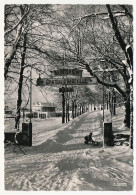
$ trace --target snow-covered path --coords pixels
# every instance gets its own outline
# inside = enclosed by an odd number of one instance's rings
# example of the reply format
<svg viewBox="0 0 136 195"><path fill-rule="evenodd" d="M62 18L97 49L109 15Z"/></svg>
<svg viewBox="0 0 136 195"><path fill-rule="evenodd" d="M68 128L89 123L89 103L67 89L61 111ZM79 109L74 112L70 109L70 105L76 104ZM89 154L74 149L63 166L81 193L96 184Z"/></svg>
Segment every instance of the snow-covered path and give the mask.
<svg viewBox="0 0 136 195"><path fill-rule="evenodd" d="M102 123L100 111L96 111L92 113L87 113L75 119L61 129L56 131L53 136L41 144L37 144L29 149L26 156L20 153L16 154L9 151L5 153L5 190L43 190L47 191L56 190L62 191L85 190L93 191L91 190L132 190L132 173L133 169L132 164L132 150L130 150L128 146L119 146L109 147L104 149L101 147L93 147L90 145L84 145L84 136L89 134L92 130L94 140L98 140L102 142Z"/></svg>

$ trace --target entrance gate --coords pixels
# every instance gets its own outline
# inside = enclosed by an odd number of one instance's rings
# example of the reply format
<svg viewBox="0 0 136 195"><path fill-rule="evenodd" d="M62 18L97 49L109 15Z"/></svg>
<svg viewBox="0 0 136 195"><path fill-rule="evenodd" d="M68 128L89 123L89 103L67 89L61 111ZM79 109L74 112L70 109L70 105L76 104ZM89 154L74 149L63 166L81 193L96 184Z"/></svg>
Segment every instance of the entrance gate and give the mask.
<svg viewBox="0 0 136 195"><path fill-rule="evenodd" d="M39 75L39 78L37 80L37 86L61 86L61 88L59 88L59 93L62 93L62 123L65 123L65 93L70 93L74 92L74 91L73 87L69 87L69 86L80 85L95 85L97 84L97 80L96 77L82 77L82 70L74 69L61 69L57 70L51 71L52 75L53 78L41 78ZM112 124L110 124L110 128L107 129L107 125L105 124L104 123L104 113L103 116L103 146L108 143L109 145L109 142L105 141L107 138L107 133L109 133L109 129L111 134L112 134ZM72 75L73 77L70 76ZM63 78L60 78L61 77ZM67 112L66 113L67 115ZM108 137L109 139L109 136Z"/></svg>
<svg viewBox="0 0 136 195"><path fill-rule="evenodd" d="M76 69L60 69L52 71L51 72L51 76L54 78L41 78L39 75L39 78L37 80L37 86L61 86L61 88L59 88L59 93L62 93L62 123L65 123L65 103L66 105L66 123L67 121L67 117L69 122L69 102L68 104L65 100L65 93L70 93L74 92L74 91L73 87L69 87L69 86L80 85L96 85L97 83L97 79L94 77L82 77L82 71L84 70L80 70L75 68Z"/></svg>

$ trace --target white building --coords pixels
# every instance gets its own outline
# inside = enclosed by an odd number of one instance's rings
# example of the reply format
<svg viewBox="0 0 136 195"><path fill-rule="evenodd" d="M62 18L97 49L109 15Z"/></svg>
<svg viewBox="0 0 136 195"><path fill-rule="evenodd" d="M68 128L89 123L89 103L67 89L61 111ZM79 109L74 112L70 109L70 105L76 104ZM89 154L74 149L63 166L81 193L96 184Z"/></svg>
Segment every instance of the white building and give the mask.
<svg viewBox="0 0 136 195"><path fill-rule="evenodd" d="M46 118L55 117L56 115L56 109L55 105L51 103L37 102L38 103L33 103L32 108L32 112L35 113L35 117L37 112L37 117L35 118Z"/></svg>

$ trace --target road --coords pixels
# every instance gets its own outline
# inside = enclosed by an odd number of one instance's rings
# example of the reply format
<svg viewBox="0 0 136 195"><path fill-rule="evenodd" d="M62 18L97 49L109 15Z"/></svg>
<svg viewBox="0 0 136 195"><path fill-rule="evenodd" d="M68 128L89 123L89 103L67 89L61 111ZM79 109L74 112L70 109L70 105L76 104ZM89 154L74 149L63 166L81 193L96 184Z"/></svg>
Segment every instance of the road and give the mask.
<svg viewBox="0 0 136 195"><path fill-rule="evenodd" d="M62 191L81 191L86 190L90 191L111 190L115 191L126 190L131 190L132 188L133 169L132 162L133 161L132 152L127 146L118 146L106 148L98 147L92 147L94 146L84 144L84 136L88 135L92 130L93 134L93 139L102 142L102 117L100 111L96 111L92 113L86 113L71 121L67 124L62 125L60 128L56 129L50 138L41 142L41 137L46 137L46 132L41 132L37 138L36 144L30 148L26 155L23 155L18 149L18 153L13 153L11 149L6 149L5 156L5 186L6 190L38 190L53 191L51 190ZM122 115L114 116L114 128L117 127L121 126Z"/></svg>
<svg viewBox="0 0 136 195"><path fill-rule="evenodd" d="M62 120L61 117L56 118L44 119L32 119L32 126L33 142L33 146L38 145L42 143L48 139L59 131L65 127L66 127L69 125L75 125L75 121L77 125L79 125L77 121L79 121L80 118L85 118L83 117L87 115L85 114L83 115L78 117L78 118L71 121L67 124L62 124ZM96 127L99 120L97 120L100 115L99 112L95 111L94 113L93 111L93 118L89 117L92 116L92 113L90 113L85 121L82 121L82 125L80 124L85 131L89 133L90 131L94 131ZM14 119L10 118L12 119L6 119L5 122L5 132L9 131L13 131L14 129ZM20 123L20 128L22 125L23 120L21 118ZM102 126L102 122L101 120L99 126L103 127Z"/></svg>

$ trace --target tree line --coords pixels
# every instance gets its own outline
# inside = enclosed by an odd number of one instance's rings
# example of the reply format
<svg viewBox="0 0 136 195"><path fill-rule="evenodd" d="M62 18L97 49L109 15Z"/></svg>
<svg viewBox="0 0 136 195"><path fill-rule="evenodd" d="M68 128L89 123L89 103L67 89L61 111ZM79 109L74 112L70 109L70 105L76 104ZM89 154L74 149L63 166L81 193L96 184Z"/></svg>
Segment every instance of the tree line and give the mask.
<svg viewBox="0 0 136 195"><path fill-rule="evenodd" d="M4 69L5 89L11 89L9 90L5 90L5 95L12 94L14 90L18 90L18 94L16 106L16 128L20 118L20 110L23 99L22 96L29 87L28 82L30 79L28 71L31 67L35 72L48 78L50 70L64 68L73 68L86 69L90 75L96 77L99 84L103 85L107 88L113 88L118 91L123 98L125 107L125 117L124 122L127 127L131 129L131 141L133 138L133 107L132 103L133 97L132 89L133 85L133 22L132 5L52 5L48 4L42 5L38 4L26 5L13 5L5 5L5 24L4 28L5 32L5 65ZM131 149L133 144L131 143Z"/></svg>

